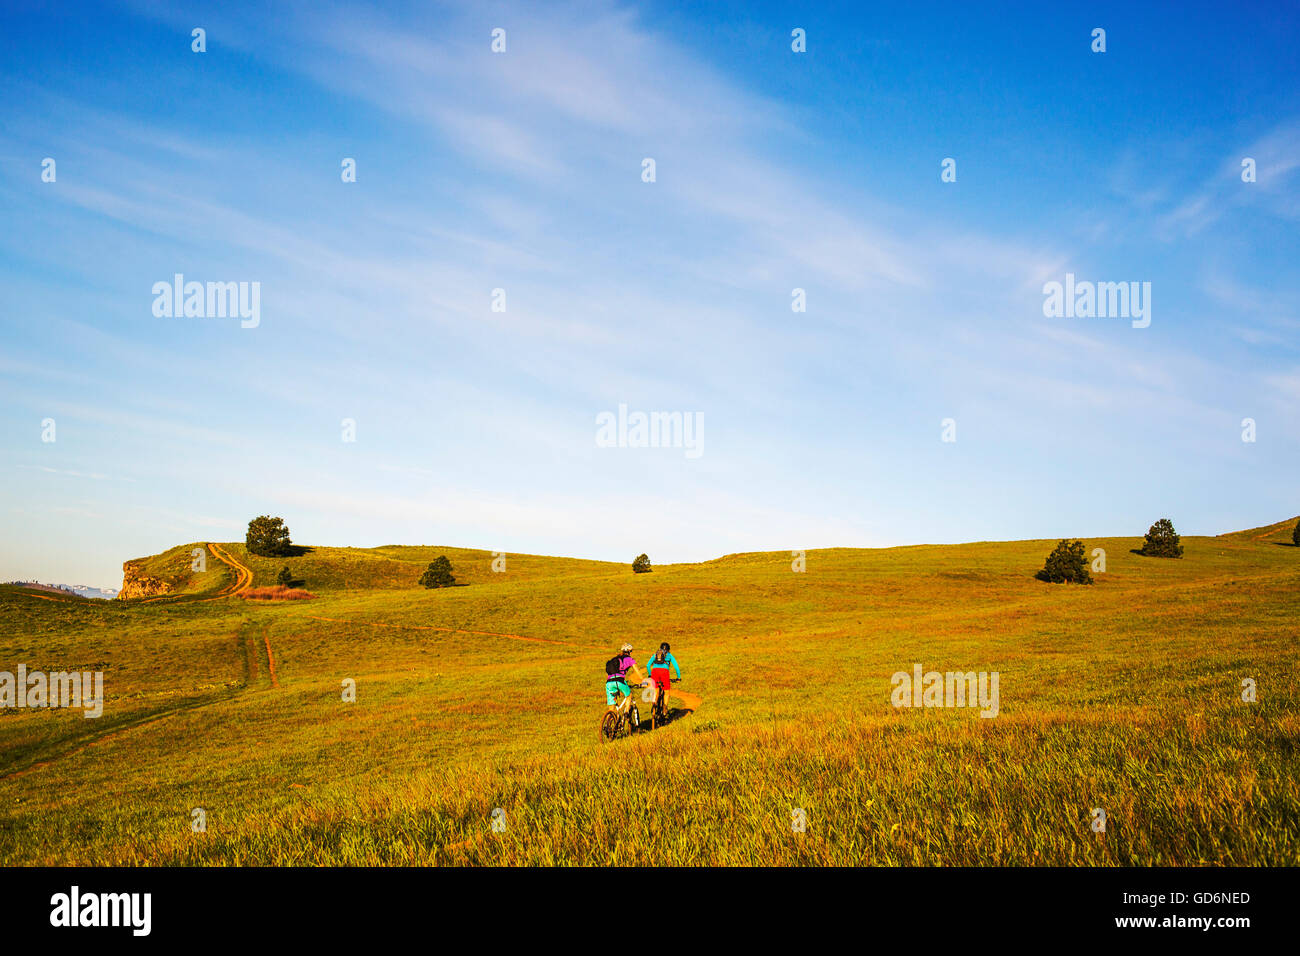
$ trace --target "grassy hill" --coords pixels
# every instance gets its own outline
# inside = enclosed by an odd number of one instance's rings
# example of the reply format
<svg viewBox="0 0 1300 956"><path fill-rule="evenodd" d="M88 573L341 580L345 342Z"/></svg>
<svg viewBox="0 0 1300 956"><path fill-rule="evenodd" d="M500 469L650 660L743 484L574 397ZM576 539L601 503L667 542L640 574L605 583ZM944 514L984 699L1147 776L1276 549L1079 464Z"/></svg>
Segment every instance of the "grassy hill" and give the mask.
<svg viewBox="0 0 1300 956"><path fill-rule="evenodd" d="M497 579L520 581L564 575L593 575L617 573L625 566L596 561L520 554L507 556L505 578L491 571L493 552L462 548L389 545L371 549L340 547L298 547L291 556L269 558L251 554L242 542L220 544L226 552L253 571L253 587L274 585L281 568L287 566L296 580L300 580L314 592L367 591L390 589L414 589L427 565L441 554L447 556L456 569L457 584L475 584ZM192 569L194 550L207 551L205 542L190 542L156 555L127 562L129 573L146 576L162 582L166 589L165 597L213 595L233 581L230 569L210 553L205 555L206 570L200 573Z"/></svg>
<svg viewBox="0 0 1300 956"><path fill-rule="evenodd" d="M199 541L187 544L179 545L159 554L131 560L124 563L124 579L120 596L125 598L133 596L153 596L157 594L192 594L211 590L217 579L194 574L192 567L194 550L205 550L205 545Z"/></svg>
<svg viewBox="0 0 1300 956"><path fill-rule="evenodd" d="M240 543L220 546L267 585L286 562L317 599L273 604L216 596L234 577L218 560L194 576L177 565L196 545L184 545L142 563L176 576L181 595L163 601L63 602L0 586L0 670L103 670L105 714L95 721L64 710L0 709L0 863L165 864L216 863L1099 864L1300 863L1300 695L1295 623L1300 617L1300 549L1289 545L1294 520L1217 537L1186 537L1181 561L1139 557L1140 538L1086 540L1106 550L1107 568L1092 588L1045 584L1034 579L1054 540L809 551L804 574L791 572L789 551L745 554L633 576L628 565L509 554L505 574L491 572L491 552L448 548L312 548L288 560L250 558ZM604 660L626 639L638 657L669 639L699 704L656 732L598 745ZM924 669L999 672L1000 714L987 720L971 709L892 707L892 673ZM427 591L414 585L424 565L446 553L464 587ZM1257 681L1258 702L1241 701L1242 679ZM191 810L206 810L207 833L191 831ZM1106 833L1091 831L1092 808L1106 810ZM807 833L792 833L793 809L807 811ZM505 811L505 832L490 829L494 807ZM347 680L356 681L356 703L340 699Z"/></svg>
<svg viewBox="0 0 1300 956"><path fill-rule="evenodd" d="M441 555L446 555L456 569L457 584L481 584L499 577L491 571L493 552L474 549L391 545L370 549L331 547L305 548L303 554L286 558L265 558L249 554L242 543L224 546L242 562L254 570L254 586L273 584L281 567L288 566L295 579L302 579L312 592L350 590L413 589L428 564ZM603 562L529 555L509 555L506 559L506 580L518 581L567 575L606 574L619 570L621 566Z"/></svg>

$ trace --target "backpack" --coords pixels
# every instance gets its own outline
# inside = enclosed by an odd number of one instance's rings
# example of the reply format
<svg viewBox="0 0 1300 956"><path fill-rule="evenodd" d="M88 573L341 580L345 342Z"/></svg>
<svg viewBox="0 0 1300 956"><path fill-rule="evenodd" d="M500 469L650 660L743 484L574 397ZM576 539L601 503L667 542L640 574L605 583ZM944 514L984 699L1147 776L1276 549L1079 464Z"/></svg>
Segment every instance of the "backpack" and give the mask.
<svg viewBox="0 0 1300 956"><path fill-rule="evenodd" d="M622 672L622 656L617 656L606 661L606 672L607 676L613 676L617 675L621 676Z"/></svg>

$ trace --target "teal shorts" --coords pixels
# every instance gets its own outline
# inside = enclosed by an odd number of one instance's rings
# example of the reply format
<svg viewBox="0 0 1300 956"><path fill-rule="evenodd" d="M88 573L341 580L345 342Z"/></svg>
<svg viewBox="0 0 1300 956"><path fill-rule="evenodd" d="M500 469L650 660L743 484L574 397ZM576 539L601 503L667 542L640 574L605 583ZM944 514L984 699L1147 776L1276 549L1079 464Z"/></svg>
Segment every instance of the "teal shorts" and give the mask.
<svg viewBox="0 0 1300 956"><path fill-rule="evenodd" d="M625 696L630 695L630 689L626 682L621 680L612 680L606 682L605 686L608 705L612 706L616 704L615 694L619 693Z"/></svg>

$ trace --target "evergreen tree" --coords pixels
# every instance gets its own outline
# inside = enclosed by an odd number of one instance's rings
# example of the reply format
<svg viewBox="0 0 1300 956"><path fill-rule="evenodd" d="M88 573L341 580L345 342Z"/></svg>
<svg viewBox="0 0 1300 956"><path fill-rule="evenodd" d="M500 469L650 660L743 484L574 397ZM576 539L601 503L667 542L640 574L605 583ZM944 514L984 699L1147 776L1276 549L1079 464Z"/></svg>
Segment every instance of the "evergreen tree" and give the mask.
<svg viewBox="0 0 1300 956"><path fill-rule="evenodd" d="M1036 577L1040 580L1056 583L1094 584L1085 555L1085 545L1079 540L1071 541L1063 538L1047 558L1043 569L1036 573Z"/></svg>
<svg viewBox="0 0 1300 956"><path fill-rule="evenodd" d="M1183 554L1183 548L1180 543L1180 537L1176 532L1172 523L1168 518L1162 518L1152 525L1145 537L1144 545L1140 553L1147 556L1171 558L1180 558Z"/></svg>
<svg viewBox="0 0 1300 956"><path fill-rule="evenodd" d="M449 587L455 585L455 580L450 562L446 556L440 556L429 564L418 583L427 588Z"/></svg>

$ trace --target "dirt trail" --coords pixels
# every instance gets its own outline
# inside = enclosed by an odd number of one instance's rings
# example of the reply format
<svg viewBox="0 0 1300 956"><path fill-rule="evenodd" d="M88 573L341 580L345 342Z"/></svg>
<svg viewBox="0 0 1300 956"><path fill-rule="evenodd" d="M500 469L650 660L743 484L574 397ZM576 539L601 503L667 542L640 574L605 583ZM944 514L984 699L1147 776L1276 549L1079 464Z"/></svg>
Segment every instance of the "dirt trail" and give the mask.
<svg viewBox="0 0 1300 956"><path fill-rule="evenodd" d="M279 684L272 649L267 636L263 633L263 638L266 650L270 677L271 683L273 688L279 688Z"/></svg>
<svg viewBox="0 0 1300 956"><path fill-rule="evenodd" d="M674 707L680 704L683 708L694 711L698 709L703 702L703 698L697 695L681 690L674 686L670 691L670 695L668 699L669 707Z"/></svg>
<svg viewBox="0 0 1300 956"><path fill-rule="evenodd" d="M207 547L217 558L231 568L235 573L235 581L221 590L217 595L204 600L215 600L229 596L237 595L247 590L251 587L253 579L253 573L251 569L243 565L220 546L210 542Z"/></svg>
<svg viewBox="0 0 1300 956"><path fill-rule="evenodd" d="M28 592L26 596L34 597L39 599L51 601L58 603L78 603L69 598L63 598L42 594L34 593L33 589L24 589Z"/></svg>
<svg viewBox="0 0 1300 956"><path fill-rule="evenodd" d="M138 603L156 603L160 602L177 603L184 601L191 601L195 603L218 600L243 593L251 587L253 579L253 571L241 563L222 547L209 541L207 547L214 557L230 568L234 575L234 581L224 586L214 595L202 598L192 597L184 593L165 593L146 598L140 599Z"/></svg>

